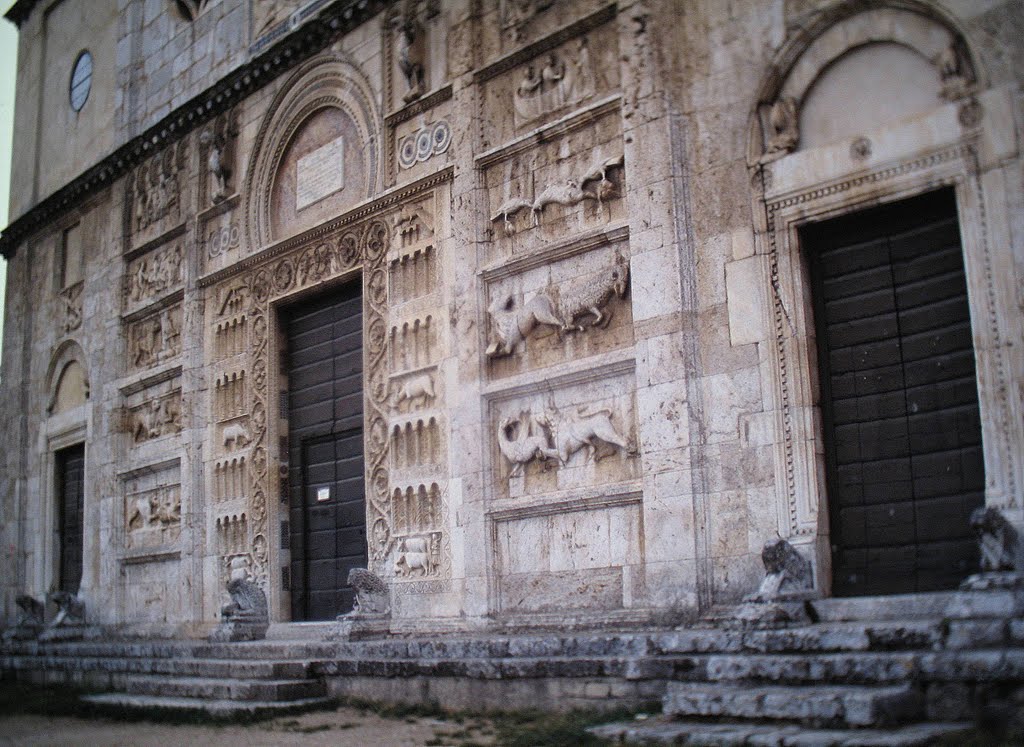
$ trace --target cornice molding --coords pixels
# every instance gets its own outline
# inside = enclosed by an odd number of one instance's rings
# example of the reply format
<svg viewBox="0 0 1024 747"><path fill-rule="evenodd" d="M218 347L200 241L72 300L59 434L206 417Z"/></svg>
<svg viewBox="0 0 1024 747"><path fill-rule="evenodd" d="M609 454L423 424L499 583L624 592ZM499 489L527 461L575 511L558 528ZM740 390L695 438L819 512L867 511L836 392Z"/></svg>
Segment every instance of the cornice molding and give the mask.
<svg viewBox="0 0 1024 747"><path fill-rule="evenodd" d="M108 187L148 157L200 127L303 61L323 50L337 39L370 19L388 5L387 0L336 0L290 34L219 80L213 85L173 111L145 132L135 137L9 224L0 235L0 254L7 260L14 256L20 243L61 214L73 208L96 192ZM6 15L17 23L12 14L23 4L18 2ZM29 12L33 3L22 0L26 4L25 15Z"/></svg>

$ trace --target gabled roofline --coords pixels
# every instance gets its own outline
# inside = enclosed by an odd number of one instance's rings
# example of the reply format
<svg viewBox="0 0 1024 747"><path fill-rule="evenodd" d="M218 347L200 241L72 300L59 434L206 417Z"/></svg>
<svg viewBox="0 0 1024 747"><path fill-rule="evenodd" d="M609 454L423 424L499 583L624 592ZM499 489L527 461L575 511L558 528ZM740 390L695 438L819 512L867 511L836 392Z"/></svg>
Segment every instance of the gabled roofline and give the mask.
<svg viewBox="0 0 1024 747"><path fill-rule="evenodd" d="M18 0L14 4L4 15L5 18L20 27L33 11L39 0Z"/></svg>
<svg viewBox="0 0 1024 747"><path fill-rule="evenodd" d="M320 52L341 36L369 20L389 4L389 0L338 0L323 8L316 16L170 113L143 133L130 140L61 188L35 205L0 232L0 254L6 259L13 258L20 243L57 217L113 183L146 158L203 125L304 60ZM22 5L33 5L39 0L19 0L7 15Z"/></svg>

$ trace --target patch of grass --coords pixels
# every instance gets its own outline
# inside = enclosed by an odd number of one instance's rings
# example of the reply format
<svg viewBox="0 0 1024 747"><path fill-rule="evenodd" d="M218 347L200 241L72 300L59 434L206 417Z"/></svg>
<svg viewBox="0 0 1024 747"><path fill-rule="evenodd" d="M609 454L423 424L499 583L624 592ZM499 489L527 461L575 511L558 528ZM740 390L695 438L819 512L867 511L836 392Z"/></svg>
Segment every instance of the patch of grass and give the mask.
<svg viewBox="0 0 1024 747"><path fill-rule="evenodd" d="M526 712L500 715L494 718L498 743L507 747L533 747L540 744L546 747L570 747L603 745L608 743L586 732L587 727L628 718L632 713L621 712L570 711L565 713Z"/></svg>

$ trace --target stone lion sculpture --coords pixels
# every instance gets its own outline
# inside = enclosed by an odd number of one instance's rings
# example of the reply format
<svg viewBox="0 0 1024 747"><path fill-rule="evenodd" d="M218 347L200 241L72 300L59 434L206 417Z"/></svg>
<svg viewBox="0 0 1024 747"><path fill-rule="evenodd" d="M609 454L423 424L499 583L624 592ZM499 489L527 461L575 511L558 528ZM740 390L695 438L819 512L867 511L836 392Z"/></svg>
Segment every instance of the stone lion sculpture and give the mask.
<svg viewBox="0 0 1024 747"><path fill-rule="evenodd" d="M349 571L347 582L356 591L356 598L352 613L360 615L377 614L386 614L389 609L389 589L385 581L375 574L366 569L360 568L354 568Z"/></svg>

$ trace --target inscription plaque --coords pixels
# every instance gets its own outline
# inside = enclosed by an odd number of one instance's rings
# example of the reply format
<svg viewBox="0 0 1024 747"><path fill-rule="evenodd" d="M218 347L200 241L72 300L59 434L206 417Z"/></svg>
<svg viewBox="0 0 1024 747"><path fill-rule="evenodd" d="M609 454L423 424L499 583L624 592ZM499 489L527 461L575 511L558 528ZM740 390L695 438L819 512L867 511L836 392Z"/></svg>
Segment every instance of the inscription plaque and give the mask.
<svg viewBox="0 0 1024 747"><path fill-rule="evenodd" d="M344 188L344 143L342 137L338 137L298 159L296 163L296 210L300 210Z"/></svg>

